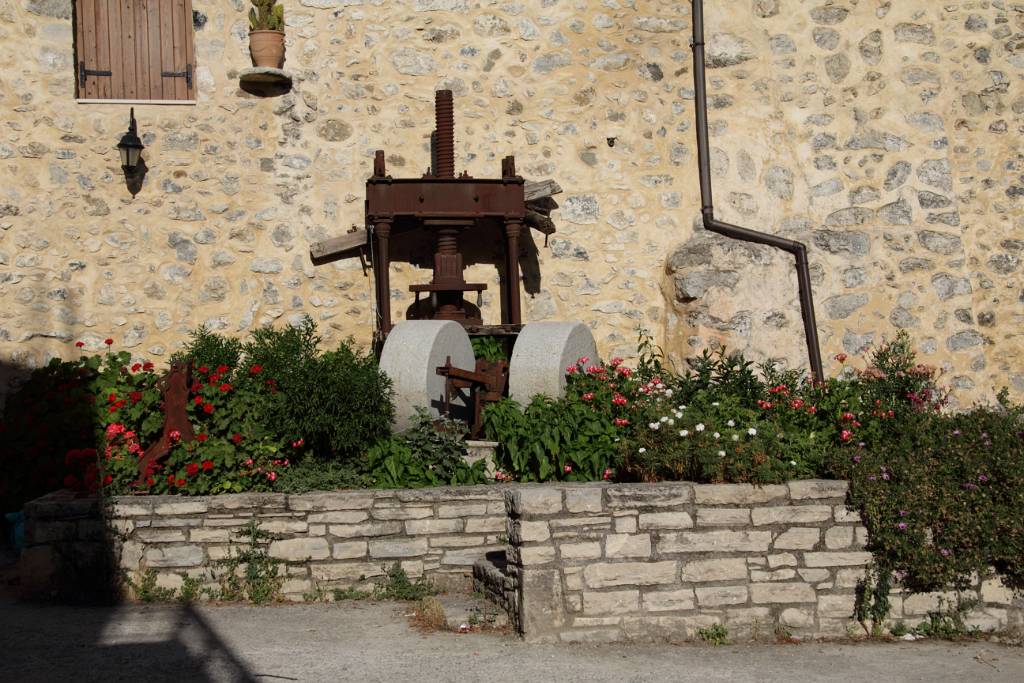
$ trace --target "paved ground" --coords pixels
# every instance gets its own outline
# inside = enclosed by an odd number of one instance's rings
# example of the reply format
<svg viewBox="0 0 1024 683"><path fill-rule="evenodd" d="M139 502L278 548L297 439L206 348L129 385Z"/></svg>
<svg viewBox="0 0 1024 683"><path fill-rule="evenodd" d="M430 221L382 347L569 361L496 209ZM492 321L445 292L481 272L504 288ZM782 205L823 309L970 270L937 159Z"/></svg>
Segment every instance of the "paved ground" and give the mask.
<svg viewBox="0 0 1024 683"><path fill-rule="evenodd" d="M907 643L710 646L530 646L508 635L483 634L419 633L401 615L406 606L387 603L343 603L255 608L240 606L129 606L110 609L0 605L0 680L10 683L25 681L416 681L513 681L535 683L542 681L873 681L1024 681L1024 649L988 643Z"/></svg>

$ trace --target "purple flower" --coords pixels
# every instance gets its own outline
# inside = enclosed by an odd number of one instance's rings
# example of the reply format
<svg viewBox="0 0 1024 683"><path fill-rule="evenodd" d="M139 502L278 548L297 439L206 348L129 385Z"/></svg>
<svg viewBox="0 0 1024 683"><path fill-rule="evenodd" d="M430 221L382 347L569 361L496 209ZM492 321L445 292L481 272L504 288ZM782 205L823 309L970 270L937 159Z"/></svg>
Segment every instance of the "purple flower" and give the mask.
<svg viewBox="0 0 1024 683"><path fill-rule="evenodd" d="M883 480L887 480L886 481L890 480L890 476L888 472L884 472L882 475Z"/></svg>
<svg viewBox="0 0 1024 683"><path fill-rule="evenodd" d="M987 483L989 479L987 475L983 474L978 477L978 480L983 483Z"/></svg>
<svg viewBox="0 0 1024 683"><path fill-rule="evenodd" d="M944 557L949 557L951 554L950 550L944 548L940 550L940 554Z"/></svg>
<svg viewBox="0 0 1024 683"><path fill-rule="evenodd" d="M862 459L861 456L857 455L852 458L853 462L858 464L860 463Z"/></svg>
<svg viewBox="0 0 1024 683"><path fill-rule="evenodd" d="M907 529L908 525L904 522L899 522L896 526L899 530L904 531Z"/></svg>
<svg viewBox="0 0 1024 683"><path fill-rule="evenodd" d="M876 481L877 477L874 475L869 475L868 478L869 481Z"/></svg>
<svg viewBox="0 0 1024 683"><path fill-rule="evenodd" d="M902 517L906 516L907 515L907 511L903 510L899 510L899 516Z"/></svg>
<svg viewBox="0 0 1024 683"><path fill-rule="evenodd" d="M954 436L959 436L961 435L961 431L958 429L957 429L952 432L953 437Z"/></svg>

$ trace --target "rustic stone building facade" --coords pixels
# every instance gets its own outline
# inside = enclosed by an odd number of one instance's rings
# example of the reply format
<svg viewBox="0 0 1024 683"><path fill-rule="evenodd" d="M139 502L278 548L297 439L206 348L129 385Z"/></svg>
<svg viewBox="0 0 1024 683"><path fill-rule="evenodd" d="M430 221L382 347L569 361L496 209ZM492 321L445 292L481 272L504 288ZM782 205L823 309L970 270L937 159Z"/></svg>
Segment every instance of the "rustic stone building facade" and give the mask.
<svg viewBox="0 0 1024 683"><path fill-rule="evenodd" d="M195 99L184 105L135 104L149 174L137 197L127 192L115 145L128 124L128 105L77 101L72 0L0 0L0 170L0 360L9 371L75 353L73 340L99 351L107 337L142 357L167 357L199 323L233 333L310 314L327 338L369 341L373 286L355 261L312 267L307 246L361 222L363 187L376 148L388 149L390 172L414 177L428 166L433 90L450 87L456 94L457 167L478 176L497 176L500 157L513 152L528 179L554 178L563 188L556 233L540 251L541 291L524 301L526 320L579 319L591 325L603 353L630 356L637 326L645 326L677 359L716 343L805 365L793 270L784 256L710 234L699 228L688 2L622 0L285 0L291 93L263 99L239 90L238 72L249 65L243 0L193 0ZM712 158L718 213L724 220L808 242L824 354L857 353L902 328L911 332L927 361L943 366L960 402L989 397L1003 384L1024 395L1024 146L1024 5L1001 1L744 0L707 4ZM424 277L407 269L392 279L397 310L410 299L405 286ZM471 277L494 281L496 273L482 268Z"/></svg>

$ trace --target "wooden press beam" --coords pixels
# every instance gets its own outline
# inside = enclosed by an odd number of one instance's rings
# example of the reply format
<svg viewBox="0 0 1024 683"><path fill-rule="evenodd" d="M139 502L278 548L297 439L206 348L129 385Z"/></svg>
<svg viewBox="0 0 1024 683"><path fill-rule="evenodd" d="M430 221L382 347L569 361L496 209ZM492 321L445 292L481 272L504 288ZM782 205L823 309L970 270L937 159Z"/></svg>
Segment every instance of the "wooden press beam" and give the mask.
<svg viewBox="0 0 1024 683"><path fill-rule="evenodd" d="M545 213L558 206L549 198L562 192L562 188L552 178L540 181L526 182L524 186L524 193L527 209L524 223L548 236L556 231L554 223ZM358 229L343 235L310 244L310 257L315 262L319 262L357 256L368 246L368 232L364 229ZM536 206L529 206L534 202Z"/></svg>

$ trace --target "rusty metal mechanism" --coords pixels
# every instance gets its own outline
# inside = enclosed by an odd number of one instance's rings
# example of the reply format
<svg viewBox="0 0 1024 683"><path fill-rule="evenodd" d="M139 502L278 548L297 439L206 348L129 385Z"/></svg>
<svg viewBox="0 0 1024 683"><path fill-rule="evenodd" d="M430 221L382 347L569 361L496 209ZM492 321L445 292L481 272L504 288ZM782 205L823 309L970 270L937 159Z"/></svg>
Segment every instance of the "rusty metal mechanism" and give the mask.
<svg viewBox="0 0 1024 683"><path fill-rule="evenodd" d="M484 403L500 401L503 396L508 382L508 361L489 361L481 359L476 360L476 370L471 372L452 366L450 355L446 360L446 364L436 369L437 374L446 377L446 388L444 398L444 414L451 416L451 401L459 396L461 390L465 389L470 391L472 398L472 414L469 426L471 437L478 438L483 431L482 412Z"/></svg>
<svg viewBox="0 0 1024 683"><path fill-rule="evenodd" d="M372 232L371 250L378 306L377 340L385 339L392 326L389 272L395 238L403 233L426 230L433 244L432 265L433 277L429 283L412 285L410 289L416 296L416 301L406 314L406 319L429 319L454 320L478 333L515 332L521 324L519 242L526 214L524 179L516 174L514 157L508 155L501 162L501 177L496 179L476 179L464 172L456 178L454 159L454 116L451 90L440 90L435 95L434 166L420 178L410 179L392 178L387 172L384 151L378 150L375 155L373 175L367 181L365 211L367 224ZM491 242L497 228L504 254L501 300L503 326L484 326L479 307L464 299L467 292L481 292L487 289L487 284L466 282L464 278L465 259L460 242L467 237L474 243Z"/></svg>
<svg viewBox="0 0 1024 683"><path fill-rule="evenodd" d="M166 457L175 443L180 442L187 443L193 441L195 437L187 412L189 390L192 374L192 363L173 362L168 372L157 381L157 388L161 391L163 398L162 408L164 415L163 431L159 440L148 447L140 457L138 464L139 476L135 483L138 488L145 489L146 478L151 475Z"/></svg>
<svg viewBox="0 0 1024 683"><path fill-rule="evenodd" d="M432 165L420 178L395 178L388 174L387 163L403 164L402 157L387 157L382 149L375 152L372 175L366 181L365 230L354 226L347 234L312 244L309 253L315 265L358 255L365 268L367 257L372 267L377 310L374 328L374 349L381 355L392 326L390 271L392 262L408 263L432 270L431 281L409 286L416 299L405 311L406 320L443 320L459 322L470 336L488 336L500 338L509 354L522 327L521 289L533 294L540 291L540 272L536 246L528 227L548 236L556 231L549 214L559 206L552 197L562 191L554 180L527 182L517 174L514 156L502 158L499 178L482 179L456 173L453 98L450 90L435 92L435 129L431 135ZM467 409L472 404L471 431L476 436L481 430L482 402L500 400L509 384L509 363L477 360L473 371L453 366L450 361L435 371L445 377L445 412L451 415L452 402L465 401ZM487 284L467 282L464 275L466 266L478 263L494 264L500 273L500 324L484 324L480 306ZM467 294L477 292L477 303L467 300Z"/></svg>

